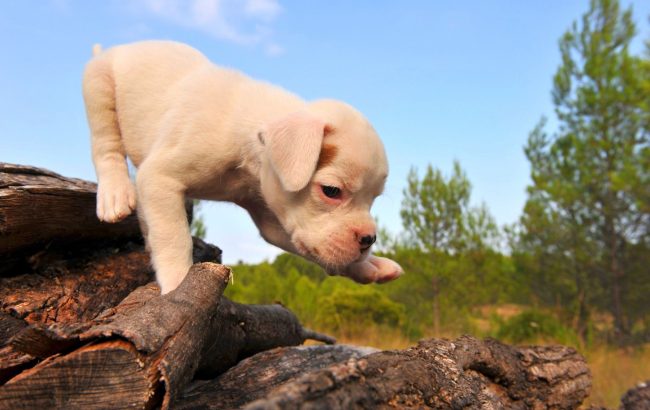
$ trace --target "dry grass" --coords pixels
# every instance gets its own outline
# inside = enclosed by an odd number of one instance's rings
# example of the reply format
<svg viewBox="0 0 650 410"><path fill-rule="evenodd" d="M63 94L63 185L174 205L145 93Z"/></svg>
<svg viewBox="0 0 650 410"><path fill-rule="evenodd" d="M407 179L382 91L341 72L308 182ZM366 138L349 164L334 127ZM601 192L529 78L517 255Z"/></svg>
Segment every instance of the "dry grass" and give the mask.
<svg viewBox="0 0 650 410"><path fill-rule="evenodd" d="M348 332L343 331L338 334L334 335L337 339L337 343L374 347L382 350L403 349L416 344L404 336L398 330L388 329L376 326L372 326L364 329L362 333L357 330Z"/></svg>
<svg viewBox="0 0 650 410"><path fill-rule="evenodd" d="M620 349L604 346L595 347L582 352L586 357L593 376L593 383L591 397L587 400L586 405L603 406L610 408L618 408L622 396L629 389L635 386L638 382L650 380L650 345L646 345L645 348L627 349Z"/></svg>

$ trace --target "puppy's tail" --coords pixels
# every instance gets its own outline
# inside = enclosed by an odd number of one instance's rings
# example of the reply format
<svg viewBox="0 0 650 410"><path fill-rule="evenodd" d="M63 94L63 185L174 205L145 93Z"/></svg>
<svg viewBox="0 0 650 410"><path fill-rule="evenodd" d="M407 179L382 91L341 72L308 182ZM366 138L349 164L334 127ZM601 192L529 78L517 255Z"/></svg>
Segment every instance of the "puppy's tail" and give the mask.
<svg viewBox="0 0 650 410"><path fill-rule="evenodd" d="M97 43L93 45L92 49L93 57L97 56L98 55L102 52L102 48L101 44Z"/></svg>

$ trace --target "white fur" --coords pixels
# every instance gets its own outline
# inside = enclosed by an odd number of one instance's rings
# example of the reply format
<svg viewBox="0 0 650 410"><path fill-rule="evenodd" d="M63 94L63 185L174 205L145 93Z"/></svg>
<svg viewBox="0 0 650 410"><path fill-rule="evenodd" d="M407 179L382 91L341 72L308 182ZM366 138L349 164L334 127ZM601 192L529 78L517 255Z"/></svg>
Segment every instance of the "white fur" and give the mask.
<svg viewBox="0 0 650 410"><path fill-rule="evenodd" d="M278 87L251 79L238 72L213 65L202 54L186 45L172 42L150 41L114 47L103 52L99 46L94 47L95 56L85 68L83 91L92 138L93 158L98 179L97 214L101 221L115 222L127 217L136 207L162 292L167 293L179 285L191 265L191 238L183 204L186 197L234 202L247 210L267 241L319 263L331 274L345 275L361 283L389 281L401 275L402 269L391 260L370 255L359 242L361 237L375 234L376 228L369 211L375 197L381 193L388 171L384 148L374 129L361 114L346 104L331 100L322 100L309 103ZM336 146L337 153L332 163L316 169L323 145ZM322 193L321 184L342 188L342 197L333 201ZM138 170L135 187L129 179L125 157L129 157Z"/></svg>

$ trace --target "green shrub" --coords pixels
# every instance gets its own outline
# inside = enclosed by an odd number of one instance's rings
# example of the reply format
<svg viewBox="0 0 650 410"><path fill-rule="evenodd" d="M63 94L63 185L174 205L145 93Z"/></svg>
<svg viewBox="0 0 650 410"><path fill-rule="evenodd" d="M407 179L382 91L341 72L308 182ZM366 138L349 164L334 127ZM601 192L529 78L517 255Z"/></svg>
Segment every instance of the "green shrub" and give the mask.
<svg viewBox="0 0 650 410"><path fill-rule="evenodd" d="M362 332L365 327L375 325L397 328L403 323L405 314L404 306L393 301L373 287L359 285L352 287L336 286L330 294L323 297L319 302L320 307L317 316L317 323L334 331Z"/></svg>
<svg viewBox="0 0 650 410"><path fill-rule="evenodd" d="M579 339L574 331L564 325L553 315L536 310L527 310L504 321L498 320L498 325L494 336L499 339L507 340L512 343L519 343L528 342L532 343L545 342L555 342L574 346L578 345Z"/></svg>

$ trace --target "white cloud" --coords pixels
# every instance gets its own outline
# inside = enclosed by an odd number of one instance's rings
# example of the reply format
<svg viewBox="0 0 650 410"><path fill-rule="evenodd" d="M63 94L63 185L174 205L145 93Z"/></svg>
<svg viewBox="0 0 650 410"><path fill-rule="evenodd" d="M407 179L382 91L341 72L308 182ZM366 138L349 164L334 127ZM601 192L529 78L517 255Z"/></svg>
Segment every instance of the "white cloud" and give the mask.
<svg viewBox="0 0 650 410"><path fill-rule="evenodd" d="M248 15L256 17L266 21L272 21L282 10L279 4L276 0L246 0L244 10Z"/></svg>
<svg viewBox="0 0 650 410"><path fill-rule="evenodd" d="M282 53L283 49L272 40L273 33L271 25L283 10L277 0L145 0L140 3L139 11L176 25L187 28L201 31L218 39L242 45L261 45L269 55L277 55Z"/></svg>
<svg viewBox="0 0 650 410"><path fill-rule="evenodd" d="M285 50L283 47L277 44L273 43L270 43L266 45L265 50L266 54L272 57L280 56L280 55L284 54Z"/></svg>

